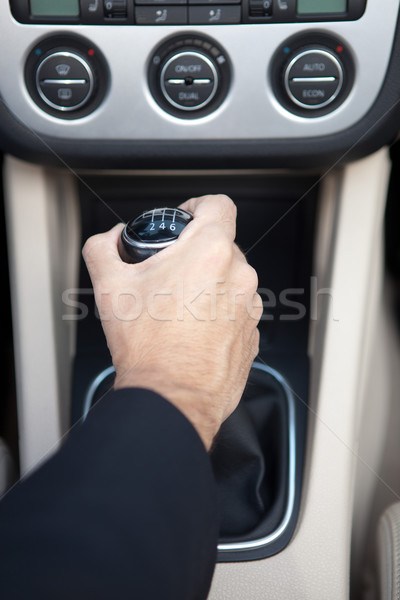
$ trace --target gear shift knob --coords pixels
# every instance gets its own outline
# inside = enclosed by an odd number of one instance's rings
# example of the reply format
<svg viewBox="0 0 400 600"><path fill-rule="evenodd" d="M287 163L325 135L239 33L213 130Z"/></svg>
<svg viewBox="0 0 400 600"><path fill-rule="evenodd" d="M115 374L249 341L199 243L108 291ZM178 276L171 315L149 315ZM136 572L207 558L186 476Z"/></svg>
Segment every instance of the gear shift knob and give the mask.
<svg viewBox="0 0 400 600"><path fill-rule="evenodd" d="M191 214L179 208L160 208L144 212L136 218L129 221L126 225L121 235L121 239L120 252L122 260L129 263L137 263L146 259L175 242L184 228L194 218Z"/></svg>

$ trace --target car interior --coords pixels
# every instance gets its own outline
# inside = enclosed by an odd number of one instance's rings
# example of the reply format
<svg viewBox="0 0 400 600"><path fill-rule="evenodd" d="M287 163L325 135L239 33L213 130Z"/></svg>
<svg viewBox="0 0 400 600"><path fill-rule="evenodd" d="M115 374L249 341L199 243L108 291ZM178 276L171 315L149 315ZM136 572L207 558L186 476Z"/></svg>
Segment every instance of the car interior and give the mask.
<svg viewBox="0 0 400 600"><path fill-rule="evenodd" d="M288 600L392 600L400 596L400 206L400 141L400 32L398 0L62 0L11 0L0 3L0 154L2 169L0 177L3 311L1 352L6 375L0 407L0 495L52 454L113 384L114 372L81 251L86 238L160 207L174 209L189 197L226 193L237 205L237 243L257 272L264 311L260 324L260 348L239 407L223 425L210 455L222 505L218 558L209 600Z"/></svg>

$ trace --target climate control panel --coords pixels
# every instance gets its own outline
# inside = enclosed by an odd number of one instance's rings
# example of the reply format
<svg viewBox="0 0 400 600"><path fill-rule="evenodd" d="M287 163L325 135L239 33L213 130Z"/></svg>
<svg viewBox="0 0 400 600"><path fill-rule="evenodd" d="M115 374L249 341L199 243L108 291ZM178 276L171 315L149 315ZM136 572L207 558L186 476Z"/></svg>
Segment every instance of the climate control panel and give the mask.
<svg viewBox="0 0 400 600"><path fill-rule="evenodd" d="M175 36L158 46L151 57L148 72L148 85L154 99L164 111L182 119L198 119L216 110L224 101L231 85L232 67L227 53L215 40L201 35ZM58 36L45 39L31 51L26 64L25 77L29 92L40 108L59 118L74 119L87 115L101 104L108 86L108 69L102 53L87 41L76 36ZM345 98L353 82L354 69L350 56L338 40L325 35L311 33L308 37L303 36L287 39L272 59L270 69L271 84L280 103L290 111L306 117L314 117L334 110Z"/></svg>
<svg viewBox="0 0 400 600"><path fill-rule="evenodd" d="M160 154L168 147L168 161L181 152L186 160L186 149L196 155L215 156L215 161L246 146L247 157L262 156L266 147L278 163L279 149L290 139L305 153L304 140L325 143L330 153L336 146L327 139L343 138L366 119L373 126L373 109L385 90L385 111L396 105L395 88L387 82L395 45L400 0L388 4L383 12L381 0L370 0L366 3L340 0L231 0L227 1L173 0L64 0L57 2L38 0L0 2L0 14L4 47L10 49L1 66L0 103L13 120L35 133L32 144L43 137L51 139L41 148L43 152L58 141L72 153L100 151L105 156L114 156L115 147L123 157L134 151ZM205 25L187 23L184 27L168 23L172 7L182 9L185 14L206 14L213 21ZM240 10L240 24L223 24L220 20L227 14L221 6ZM139 26L139 16L152 13L158 24Z"/></svg>
<svg viewBox="0 0 400 600"><path fill-rule="evenodd" d="M148 86L155 101L163 111L181 119L199 119L213 112L224 102L232 83L232 66L226 51L214 39L201 35L180 35L169 38L155 49L150 58L148 72ZM338 40L330 36L311 32L306 36L302 35L287 39L276 52L270 63L269 76L272 87L280 104L289 111L307 118L324 115L334 110L344 101L352 86L354 78L354 67L350 54ZM76 36L50 37L36 45L30 53L26 64L25 73L26 84L33 99L44 111L63 119L75 119L83 117L96 109L102 102L109 84L108 69L102 53L87 41Z"/></svg>

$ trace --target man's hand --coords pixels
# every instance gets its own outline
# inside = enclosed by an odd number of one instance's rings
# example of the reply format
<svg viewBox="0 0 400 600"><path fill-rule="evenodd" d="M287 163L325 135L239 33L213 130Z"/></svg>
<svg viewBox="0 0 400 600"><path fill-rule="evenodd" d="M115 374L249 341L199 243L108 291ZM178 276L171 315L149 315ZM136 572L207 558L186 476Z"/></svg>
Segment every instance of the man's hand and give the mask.
<svg viewBox="0 0 400 600"><path fill-rule="evenodd" d="M92 281L97 305L116 373L115 388L140 387L153 390L171 402L191 421L208 450L221 424L235 409L241 397L252 362L258 353L259 337L257 326L262 313L262 301L257 293L258 277L234 242L236 227L236 207L228 197L219 195L192 199L182 204L182 208L192 213L194 217L175 243L142 263L132 265L124 263L119 256L118 247L123 224L118 225L108 232L91 237L84 246L83 253Z"/></svg>

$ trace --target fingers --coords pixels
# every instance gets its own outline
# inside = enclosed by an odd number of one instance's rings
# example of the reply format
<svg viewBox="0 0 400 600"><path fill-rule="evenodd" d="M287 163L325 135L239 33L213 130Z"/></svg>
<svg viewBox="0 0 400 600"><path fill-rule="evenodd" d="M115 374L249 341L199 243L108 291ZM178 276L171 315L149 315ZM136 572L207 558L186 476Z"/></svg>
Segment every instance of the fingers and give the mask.
<svg viewBox="0 0 400 600"><path fill-rule="evenodd" d="M204 225L216 225L222 227L232 242L235 238L236 234L236 222L237 212L236 207L232 200L227 196L221 194L217 195L208 195L197 198L191 198L179 206L193 215L194 219L188 226L181 235L181 237L188 235L190 231L195 229Z"/></svg>
<svg viewBox="0 0 400 600"><path fill-rule="evenodd" d="M87 266L90 276L95 275L96 278L105 276L113 273L117 265L124 264L120 257L118 249L119 240L124 227L124 223L119 223L107 232L95 235L89 238L86 242L82 250L82 254Z"/></svg>

